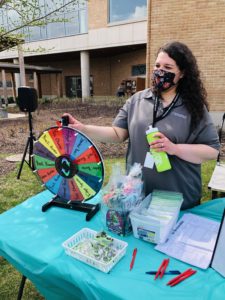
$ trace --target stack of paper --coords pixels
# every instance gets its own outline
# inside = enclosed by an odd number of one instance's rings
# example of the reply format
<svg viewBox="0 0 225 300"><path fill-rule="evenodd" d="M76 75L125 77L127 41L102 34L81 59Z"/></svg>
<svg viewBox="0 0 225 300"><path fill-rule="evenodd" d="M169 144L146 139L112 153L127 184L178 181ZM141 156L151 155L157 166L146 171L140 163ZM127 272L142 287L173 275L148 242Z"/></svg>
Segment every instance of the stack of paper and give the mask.
<svg viewBox="0 0 225 300"><path fill-rule="evenodd" d="M148 214L152 216L155 216L165 218L170 218L174 216L174 214L179 213L180 208L183 201L183 197L181 193L179 193L167 191L154 190L152 194L152 198L148 209Z"/></svg>
<svg viewBox="0 0 225 300"><path fill-rule="evenodd" d="M166 242L162 244L156 246L155 249L175 258L195 266L205 269L209 266L212 256L218 232L220 223L212 220L189 213L183 216L169 236Z"/></svg>
<svg viewBox="0 0 225 300"><path fill-rule="evenodd" d="M148 211L148 217L152 219L158 220L160 224L160 239L157 243L163 243L166 239L171 230L175 224L177 220L180 210L181 205L183 201L183 197L181 193L166 191L154 190L152 194L152 199L149 206Z"/></svg>
<svg viewBox="0 0 225 300"><path fill-rule="evenodd" d="M143 239L143 240L155 243L163 243L166 239L171 230L176 222L178 217L183 198L182 194L173 192L165 191L154 190L152 195L147 196L139 207L130 214L130 217L135 237Z"/></svg>

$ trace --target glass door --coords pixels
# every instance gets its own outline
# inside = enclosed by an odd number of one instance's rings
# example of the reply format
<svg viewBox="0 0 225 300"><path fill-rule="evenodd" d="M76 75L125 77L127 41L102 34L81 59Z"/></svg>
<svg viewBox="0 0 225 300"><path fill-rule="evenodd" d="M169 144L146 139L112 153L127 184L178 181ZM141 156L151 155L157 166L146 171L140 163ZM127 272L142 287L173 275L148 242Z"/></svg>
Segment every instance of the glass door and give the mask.
<svg viewBox="0 0 225 300"><path fill-rule="evenodd" d="M73 98L82 98L82 89L81 80L81 76L67 76L65 77L66 91L66 97ZM90 95L93 96L93 76L90 76Z"/></svg>
<svg viewBox="0 0 225 300"><path fill-rule="evenodd" d="M80 98L82 97L81 84L81 77L79 76L67 76L65 77L66 89L66 96L70 98Z"/></svg>

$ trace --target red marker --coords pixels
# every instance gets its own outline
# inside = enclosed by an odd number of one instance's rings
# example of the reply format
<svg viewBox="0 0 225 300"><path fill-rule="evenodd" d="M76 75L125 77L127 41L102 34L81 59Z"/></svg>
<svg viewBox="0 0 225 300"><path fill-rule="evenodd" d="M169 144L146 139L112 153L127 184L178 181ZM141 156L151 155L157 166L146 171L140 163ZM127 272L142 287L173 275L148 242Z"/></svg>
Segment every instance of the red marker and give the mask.
<svg viewBox="0 0 225 300"><path fill-rule="evenodd" d="M164 259L157 272L154 279L157 279L159 275L160 277L161 278L162 278L164 274L169 263L169 257L168 259Z"/></svg>
<svg viewBox="0 0 225 300"><path fill-rule="evenodd" d="M133 251L132 258L130 265L130 272L132 270L135 260L137 252L137 248L136 247Z"/></svg>
<svg viewBox="0 0 225 300"><path fill-rule="evenodd" d="M184 280L188 278L197 272L198 271L191 269L189 269L187 270L171 280L166 284L169 285L172 287L176 285Z"/></svg>

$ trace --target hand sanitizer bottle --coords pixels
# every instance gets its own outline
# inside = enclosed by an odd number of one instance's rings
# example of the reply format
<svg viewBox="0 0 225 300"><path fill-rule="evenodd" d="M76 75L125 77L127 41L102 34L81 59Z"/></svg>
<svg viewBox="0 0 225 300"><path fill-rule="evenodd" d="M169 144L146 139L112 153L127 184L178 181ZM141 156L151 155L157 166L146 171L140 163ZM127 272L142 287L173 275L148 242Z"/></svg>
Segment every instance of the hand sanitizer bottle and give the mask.
<svg viewBox="0 0 225 300"><path fill-rule="evenodd" d="M171 166L167 153L163 151L162 152L158 152L154 149L150 149L150 153L152 154L156 167L157 171L160 172L166 171L171 169ZM146 132L147 141L150 143L153 141L158 139L158 137L154 137L154 135L158 132L159 132L158 128L150 126L149 125L149 129Z"/></svg>

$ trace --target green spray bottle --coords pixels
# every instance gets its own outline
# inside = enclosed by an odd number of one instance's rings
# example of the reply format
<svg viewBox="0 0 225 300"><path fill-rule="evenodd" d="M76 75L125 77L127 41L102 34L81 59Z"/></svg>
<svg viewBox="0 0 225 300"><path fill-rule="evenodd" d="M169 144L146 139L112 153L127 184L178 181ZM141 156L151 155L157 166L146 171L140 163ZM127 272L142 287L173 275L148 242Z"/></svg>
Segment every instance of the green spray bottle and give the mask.
<svg viewBox="0 0 225 300"><path fill-rule="evenodd" d="M158 152L154 149L150 149L150 153L152 154L155 164L156 168L158 172L163 172L171 169L172 168L168 157L167 153L163 151L162 152ZM149 126L149 128L146 132L146 135L148 143L150 143L159 138L153 136L158 132L159 132L158 128L156 127Z"/></svg>

